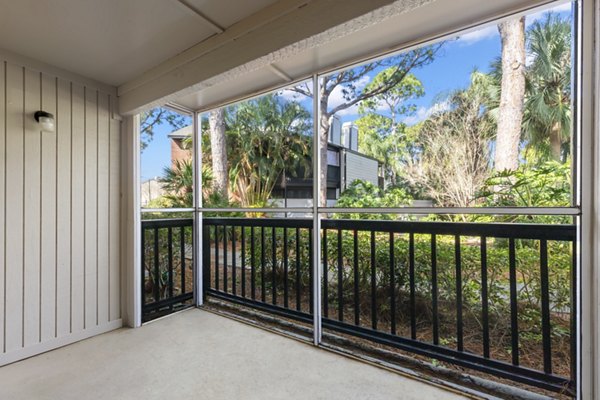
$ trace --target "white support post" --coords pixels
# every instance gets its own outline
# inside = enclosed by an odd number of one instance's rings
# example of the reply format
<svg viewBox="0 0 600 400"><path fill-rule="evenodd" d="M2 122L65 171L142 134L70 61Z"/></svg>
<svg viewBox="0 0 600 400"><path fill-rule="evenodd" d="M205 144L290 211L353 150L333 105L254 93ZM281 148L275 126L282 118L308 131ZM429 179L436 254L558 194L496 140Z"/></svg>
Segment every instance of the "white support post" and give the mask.
<svg viewBox="0 0 600 400"><path fill-rule="evenodd" d="M122 123L121 144L122 148L121 167L121 185L122 199L121 206L122 224L121 229L124 240L121 249L121 292L123 301L121 305L124 326L140 327L142 322L141 297L141 278L142 274L141 255L140 175L140 120L139 115L125 117Z"/></svg>
<svg viewBox="0 0 600 400"><path fill-rule="evenodd" d="M312 163L313 169L313 242L312 246L313 258L313 314L314 318L313 331L313 339L315 345L320 345L322 338L321 288L322 267L321 262L321 217L319 213L319 206L321 179L320 175L321 167L321 161L320 152L324 150L320 148L319 128L320 124L319 105L320 100L319 95L319 88L318 75L313 75L313 159Z"/></svg>
<svg viewBox="0 0 600 400"><path fill-rule="evenodd" d="M599 30L599 17L598 0L584 0L574 3L576 20L576 40L574 83L573 91L575 100L574 118L578 141L574 152L580 156L574 176L580 179L579 191L580 195L581 217L577 218L580 229L578 236L578 278L576 285L578 326L576 332L578 361L577 366L577 399L600 399L600 342L598 324L600 320L599 272L600 254L599 248L600 242L600 186L598 182L600 170L598 131L600 110L597 95L600 84L600 77L598 68L600 57L598 50Z"/></svg>
<svg viewBox="0 0 600 400"><path fill-rule="evenodd" d="M194 170L194 239L194 260L193 264L194 272L194 304L197 306L203 306L203 240L202 236L203 230L201 206L202 207L202 167L201 128L201 115L195 111L193 114L193 148Z"/></svg>

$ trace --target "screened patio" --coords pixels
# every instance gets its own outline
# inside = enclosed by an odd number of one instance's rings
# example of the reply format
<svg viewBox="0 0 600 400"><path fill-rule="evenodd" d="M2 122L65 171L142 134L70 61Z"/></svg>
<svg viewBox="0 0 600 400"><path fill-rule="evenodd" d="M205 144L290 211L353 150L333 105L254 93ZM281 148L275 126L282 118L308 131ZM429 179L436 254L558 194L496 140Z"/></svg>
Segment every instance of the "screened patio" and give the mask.
<svg viewBox="0 0 600 400"><path fill-rule="evenodd" d="M165 398L189 396L212 398L598 398L597 315L597 115L597 0L507 0L498 2L430 0L263 0L257 1L135 0L88 4L67 0L35 4L0 2L0 129L0 290L0 398ZM534 114L538 62L544 54L532 39L536 29L563 27L561 67L552 70L564 96L551 110L565 109L564 118L551 124ZM513 167L499 137L515 127L502 114L510 65L524 70ZM502 63L508 40L503 30L512 20L522 24L523 63ZM466 53L490 58L489 69L470 68L460 79L457 66L470 63ZM458 156L469 162L451 164Z"/></svg>

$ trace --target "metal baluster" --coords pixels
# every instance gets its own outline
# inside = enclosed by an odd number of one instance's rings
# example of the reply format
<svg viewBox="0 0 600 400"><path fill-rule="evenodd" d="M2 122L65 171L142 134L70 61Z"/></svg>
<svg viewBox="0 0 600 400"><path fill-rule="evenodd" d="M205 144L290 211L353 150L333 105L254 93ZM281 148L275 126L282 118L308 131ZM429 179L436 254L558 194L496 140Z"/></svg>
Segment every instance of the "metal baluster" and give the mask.
<svg viewBox="0 0 600 400"><path fill-rule="evenodd" d="M223 247L224 245L223 254L224 258L223 263L223 288L225 293L228 293L228 256L228 244L227 231L227 227L225 224L223 227Z"/></svg>
<svg viewBox="0 0 600 400"><path fill-rule="evenodd" d="M490 354L489 331L489 320L488 297L488 288L487 265L487 237L483 236L481 238L481 286L482 308L483 339L483 354L485 358L489 358Z"/></svg>
<svg viewBox="0 0 600 400"><path fill-rule="evenodd" d="M276 261L277 263L276 256L276 228L272 226L272 266L271 270L272 276L271 282L272 286L272 301L273 305L277 305L277 299L276 276Z"/></svg>
<svg viewBox="0 0 600 400"><path fill-rule="evenodd" d="M160 296L159 287L160 281L159 258L159 232L158 228L154 228L154 287L153 285L154 292L154 297L157 302L160 300Z"/></svg>
<svg viewBox="0 0 600 400"><path fill-rule="evenodd" d="M462 292L462 276L461 253L461 249L460 236L455 234L455 256L456 278L456 303L457 311L457 348L459 351L463 351L463 315Z"/></svg>
<svg viewBox="0 0 600 400"><path fill-rule="evenodd" d="M360 326L360 318L359 295L359 263L358 240L358 234L356 229L353 233L354 237L354 297L354 309L355 325Z"/></svg>
<svg viewBox="0 0 600 400"><path fill-rule="evenodd" d="M376 281L376 252L375 231L371 231L370 246L371 268L371 309L372 329L377 331L377 319L376 288L377 290Z"/></svg>
<svg viewBox="0 0 600 400"><path fill-rule="evenodd" d="M289 295L288 272L288 242L287 229L285 226L283 229L283 240L284 244L283 251L284 275L284 308L289 308Z"/></svg>
<svg viewBox="0 0 600 400"><path fill-rule="evenodd" d="M396 304L395 281L395 255L394 236L394 232L389 232L389 246L390 268L390 302L391 334L394 335L396 334Z"/></svg>
<svg viewBox="0 0 600 400"><path fill-rule="evenodd" d="M210 226L204 224L203 229L203 239L202 243L203 249L202 271L203 275L203 284L201 288L197 288L202 291L203 300L206 301L207 295L207 291L211 286L211 260L210 247L211 243L210 232Z"/></svg>
<svg viewBox="0 0 600 400"><path fill-rule="evenodd" d="M323 239L322 243L323 253L323 278L324 282L323 289L323 295L324 317L328 318L329 305L328 292L328 259L327 252L328 254L327 243L327 229L323 229Z"/></svg>
<svg viewBox="0 0 600 400"><path fill-rule="evenodd" d="M142 298L142 311L146 302L146 293L145 291L147 280L145 272L146 272L146 230L142 225L141 238L141 266L142 266L141 270L142 294L141 292Z"/></svg>
<svg viewBox="0 0 600 400"><path fill-rule="evenodd" d="M414 233L411 232L409 235L409 274L410 296L410 308L411 330L411 338L416 341L416 309L415 278L415 258L414 237Z"/></svg>
<svg viewBox="0 0 600 400"><path fill-rule="evenodd" d="M218 292L219 288L219 248L218 231L218 227L216 224L214 228L215 235L214 239L215 247L215 288Z"/></svg>
<svg viewBox="0 0 600 400"><path fill-rule="evenodd" d="M343 266L342 243L342 233L341 229L338 229L337 240L338 238L337 245L337 250L338 272L338 318L340 322L343 322L344 317L343 316L344 307L343 296Z"/></svg>
<svg viewBox="0 0 600 400"><path fill-rule="evenodd" d="M300 284L301 276L300 266L301 262L300 255L300 232L299 228L296 228L296 307L297 311L301 311L301 288Z"/></svg>
<svg viewBox="0 0 600 400"><path fill-rule="evenodd" d="M245 226L241 226L241 285L242 297L246 298L246 285L245 258L246 254L245 250L245 241L246 243L245 236Z"/></svg>
<svg viewBox="0 0 600 400"><path fill-rule="evenodd" d="M310 295L309 298L310 303L309 308L310 313L312 316L314 309L314 293L313 288L314 284L313 265L313 233L312 228L308 228L308 234L309 238L308 243L309 248L308 249L309 256L308 260L309 282L309 291Z"/></svg>
<svg viewBox="0 0 600 400"><path fill-rule="evenodd" d="M232 236L232 292L234 296L237 295L237 282L236 249L236 231L235 226L231 226Z"/></svg>
<svg viewBox="0 0 600 400"><path fill-rule="evenodd" d="M431 261L432 283L432 302L433 324L433 343L438 346L439 343L439 326L438 303L438 296L437 273L437 254L436 235L432 233L431 238Z"/></svg>
<svg viewBox="0 0 600 400"><path fill-rule="evenodd" d="M251 236L251 290L251 299L255 301L256 295L255 272L255 231L253 225L250 230Z"/></svg>
<svg viewBox="0 0 600 400"><path fill-rule="evenodd" d="M168 243L168 298L173 298L173 248L172 227L168 227L167 241ZM172 310L172 303L169 308Z"/></svg>
<svg viewBox="0 0 600 400"><path fill-rule="evenodd" d="M185 253L185 227L183 226L181 227L180 228L180 255L181 277L181 293L179 294L183 294L186 292L185 285L185 270L186 266ZM208 240L208 237L207 239L204 240Z"/></svg>
<svg viewBox="0 0 600 400"><path fill-rule="evenodd" d="M509 238L509 269L510 291L511 324L511 338L512 360L513 365L519 365L519 341L518 318L517 277L516 279L516 265L515 242L514 238Z"/></svg>
<svg viewBox="0 0 600 400"><path fill-rule="evenodd" d="M261 227L261 300L262 302L266 302L266 293L265 276L266 278L265 267L266 260L265 253L265 231L264 227Z"/></svg>
<svg viewBox="0 0 600 400"><path fill-rule="evenodd" d="M577 285L578 274L577 263L578 253L577 255L576 241L572 241L572 258L570 286L571 299L570 310L570 377L572 382L575 382L577 377L577 364L578 360L577 353L577 318L578 314L577 299L578 294Z"/></svg>
<svg viewBox="0 0 600 400"><path fill-rule="evenodd" d="M541 286L542 330L543 350L544 372L548 374L552 374L551 342L550 307L548 269L548 255L547 240L540 240L540 272Z"/></svg>

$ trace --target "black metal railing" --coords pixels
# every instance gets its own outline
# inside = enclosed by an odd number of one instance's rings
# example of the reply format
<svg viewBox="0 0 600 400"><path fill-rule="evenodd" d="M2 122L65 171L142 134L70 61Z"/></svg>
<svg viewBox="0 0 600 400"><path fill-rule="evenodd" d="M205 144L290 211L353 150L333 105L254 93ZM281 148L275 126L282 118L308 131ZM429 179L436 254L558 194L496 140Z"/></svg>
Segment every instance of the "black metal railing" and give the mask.
<svg viewBox="0 0 600 400"><path fill-rule="evenodd" d="M310 323L313 309L312 288L312 221L306 220L203 218L203 270L204 294L246 305L287 317Z"/></svg>
<svg viewBox="0 0 600 400"><path fill-rule="evenodd" d="M575 226L566 225L420 222L322 219L323 305L323 327L420 355L553 391L573 394L576 361L575 330L576 319L575 300ZM291 219L203 218L203 254L204 294L308 323L312 322L312 219Z"/></svg>
<svg viewBox="0 0 600 400"><path fill-rule="evenodd" d="M142 263L142 321L148 321L192 305L193 298L193 219L159 219L142 221L141 243L142 247L141 259Z"/></svg>

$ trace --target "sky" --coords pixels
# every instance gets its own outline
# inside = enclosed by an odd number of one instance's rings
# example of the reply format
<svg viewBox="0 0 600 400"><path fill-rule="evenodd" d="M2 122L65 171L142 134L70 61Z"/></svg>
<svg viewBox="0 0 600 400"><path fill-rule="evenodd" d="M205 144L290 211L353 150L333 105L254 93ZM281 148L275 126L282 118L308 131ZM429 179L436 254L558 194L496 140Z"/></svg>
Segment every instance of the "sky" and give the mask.
<svg viewBox="0 0 600 400"><path fill-rule="evenodd" d="M425 119L435 110L443 107L443 98L453 91L465 88L469 85L471 73L475 70L483 72L489 72L491 62L501 55L501 46L500 39L496 25L490 25L474 30L456 38L449 38L431 64L412 72L421 81L425 92L424 96L412 101L418 107L413 115L404 117L402 121L410 126ZM141 158L141 178L142 182L161 175L165 167L170 165L170 143L167 135L173 129L165 124L157 127L154 138L142 153ZM571 3L567 2L551 8L532 13L526 17L526 26L543 17L548 10L559 13L562 17L570 16L571 12ZM339 113L342 122L353 121L358 118L356 106ZM330 107L336 106L342 99L341 90L336 90L330 98ZM375 76L375 72L371 76L367 76L357 83L358 87L366 85ZM282 96L289 99L293 98L292 93L283 91ZM310 100L300 101L311 111Z"/></svg>

